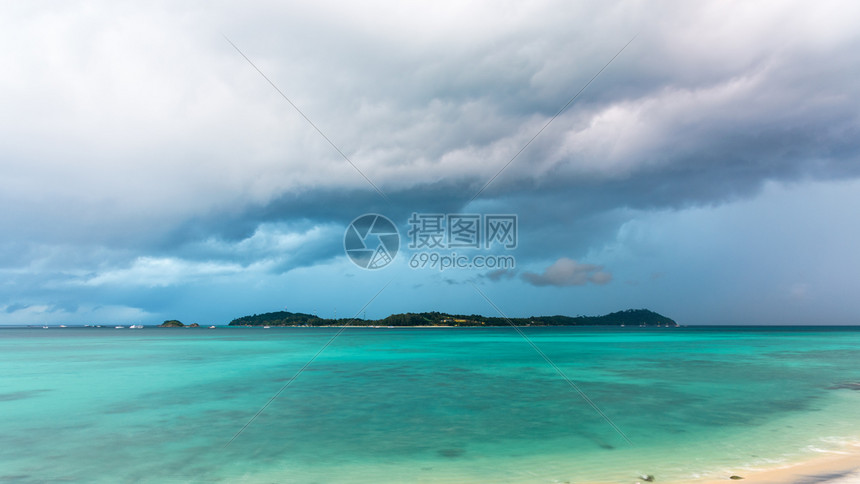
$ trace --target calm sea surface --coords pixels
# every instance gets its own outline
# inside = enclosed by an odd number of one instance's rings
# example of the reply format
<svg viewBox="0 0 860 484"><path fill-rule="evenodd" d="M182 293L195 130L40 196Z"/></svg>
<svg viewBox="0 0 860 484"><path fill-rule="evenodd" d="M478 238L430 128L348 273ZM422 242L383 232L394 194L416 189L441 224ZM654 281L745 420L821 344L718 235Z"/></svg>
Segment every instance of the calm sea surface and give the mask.
<svg viewBox="0 0 860 484"><path fill-rule="evenodd" d="M94 328L0 329L0 482L25 483L60 482L245 482L249 483L554 482L631 483L641 474L654 474L659 482L726 476L842 450L860 440L860 328L524 328L525 332L579 387L631 441L627 441L511 328L451 329L347 329L229 445L231 439L337 331L333 328L101 329Z"/></svg>

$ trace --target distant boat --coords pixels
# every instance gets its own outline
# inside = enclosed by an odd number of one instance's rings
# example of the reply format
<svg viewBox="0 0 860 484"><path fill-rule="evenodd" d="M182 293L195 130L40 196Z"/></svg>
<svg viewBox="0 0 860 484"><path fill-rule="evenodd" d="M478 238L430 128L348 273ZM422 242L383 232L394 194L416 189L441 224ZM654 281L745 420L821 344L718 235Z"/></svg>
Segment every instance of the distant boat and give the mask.
<svg viewBox="0 0 860 484"><path fill-rule="evenodd" d="M125 329L124 326L115 326L115 329Z"/></svg>
<svg viewBox="0 0 860 484"><path fill-rule="evenodd" d="M143 325L133 325L129 326L129 329L142 329L143 327Z"/></svg>
<svg viewBox="0 0 860 484"><path fill-rule="evenodd" d="M269 326L263 326L264 329L268 329L271 327Z"/></svg>
<svg viewBox="0 0 860 484"><path fill-rule="evenodd" d="M217 328L213 325L214 326L210 326L209 329L213 329Z"/></svg>
<svg viewBox="0 0 860 484"><path fill-rule="evenodd" d="M64 325L61 325L58 327L62 328L66 328L68 326Z"/></svg>

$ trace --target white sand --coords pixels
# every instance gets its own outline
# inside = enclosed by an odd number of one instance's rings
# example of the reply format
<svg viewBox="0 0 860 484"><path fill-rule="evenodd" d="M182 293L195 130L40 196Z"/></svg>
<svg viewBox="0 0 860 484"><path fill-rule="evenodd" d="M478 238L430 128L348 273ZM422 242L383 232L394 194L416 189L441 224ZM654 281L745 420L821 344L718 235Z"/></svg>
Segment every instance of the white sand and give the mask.
<svg viewBox="0 0 860 484"><path fill-rule="evenodd" d="M860 453L831 455L781 468L756 472L746 472L740 471L735 474L745 478L741 480L730 480L728 475L723 479L705 481L701 484L714 484L730 482L764 484L860 484Z"/></svg>

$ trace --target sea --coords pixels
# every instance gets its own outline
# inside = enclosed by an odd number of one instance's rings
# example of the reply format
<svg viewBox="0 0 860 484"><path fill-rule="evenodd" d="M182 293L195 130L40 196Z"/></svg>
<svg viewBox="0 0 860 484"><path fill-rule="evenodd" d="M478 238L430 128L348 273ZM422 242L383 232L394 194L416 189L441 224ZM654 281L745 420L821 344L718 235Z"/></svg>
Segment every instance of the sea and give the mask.
<svg viewBox="0 0 860 484"><path fill-rule="evenodd" d="M857 449L860 444L860 327L739 327L662 328L604 327L494 328L273 328L250 327L117 329L88 327L0 328L0 483L633 483L652 475L655 483L720 479Z"/></svg>

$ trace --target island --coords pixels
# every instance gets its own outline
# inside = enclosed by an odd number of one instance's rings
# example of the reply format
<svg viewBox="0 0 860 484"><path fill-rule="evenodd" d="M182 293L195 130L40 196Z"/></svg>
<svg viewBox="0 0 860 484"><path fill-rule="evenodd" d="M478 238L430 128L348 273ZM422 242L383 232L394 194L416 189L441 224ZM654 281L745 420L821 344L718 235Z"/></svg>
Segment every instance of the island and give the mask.
<svg viewBox="0 0 860 484"><path fill-rule="evenodd" d="M427 327L460 327L505 326L512 324L516 326L619 326L642 327L678 327L679 325L672 319L647 309L629 309L600 316L533 316L525 318L512 318L490 317L479 315L456 315L438 312L408 313L394 314L382 319L372 320L357 318L348 318L334 319L324 318L311 314L282 311L240 317L231 321L228 326L298 326L303 327L340 326Z"/></svg>
<svg viewBox="0 0 860 484"><path fill-rule="evenodd" d="M177 320L167 320L162 323L159 327L185 327L185 325L179 321Z"/></svg>

